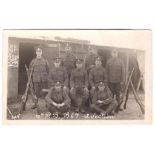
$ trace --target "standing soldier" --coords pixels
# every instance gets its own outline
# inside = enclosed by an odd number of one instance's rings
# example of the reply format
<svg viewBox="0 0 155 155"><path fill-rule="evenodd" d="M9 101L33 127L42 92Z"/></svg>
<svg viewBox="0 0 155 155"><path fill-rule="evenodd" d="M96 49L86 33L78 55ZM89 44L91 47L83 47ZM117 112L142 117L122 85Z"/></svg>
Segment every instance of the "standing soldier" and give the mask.
<svg viewBox="0 0 155 155"><path fill-rule="evenodd" d="M90 108L94 111L98 113L101 113L106 116L110 114L114 114L113 113L117 106L117 101L112 98L112 96L111 92L110 92L108 87L102 82L100 82L98 86L98 89L96 89L92 97L92 104L90 104Z"/></svg>
<svg viewBox="0 0 155 155"><path fill-rule="evenodd" d="M121 101L120 94L121 89L124 83L124 67L123 63L119 57L118 59L118 52L115 48L112 52L112 58L109 59L106 65L107 79L108 85L113 95L113 98L115 94L116 95L116 99L118 103L118 107L117 107L116 111L121 110L120 107L121 102L119 101Z"/></svg>
<svg viewBox="0 0 155 155"><path fill-rule="evenodd" d="M68 76L69 80L70 79L71 73L74 68L75 70L76 64L75 66L76 62L76 57L73 55L72 50L70 46L69 47L67 43L66 52L66 54L64 58L63 65L65 68L67 72Z"/></svg>
<svg viewBox="0 0 155 155"><path fill-rule="evenodd" d="M99 82L105 82L106 84L107 80L106 72L103 66L102 65L101 58L99 57L97 57L95 62L95 66L91 71L89 75L89 81L91 88L91 93L90 91L91 95L92 98L92 95L97 87L98 87Z"/></svg>
<svg viewBox="0 0 155 155"><path fill-rule="evenodd" d="M65 91L68 93L69 93L68 84L68 76L67 72L65 68L61 66L61 58L56 58L54 61L54 67L51 69L49 77L49 81L52 88L53 85L53 88L56 82L60 82L61 83L64 90Z"/></svg>
<svg viewBox="0 0 155 155"><path fill-rule="evenodd" d="M90 70L92 70L95 66L95 61L97 57L97 55L95 53L94 49L89 46L88 51L88 53L85 58L85 67L89 75Z"/></svg>
<svg viewBox="0 0 155 155"><path fill-rule="evenodd" d="M70 82L71 89L70 90L71 97L73 101L73 102L76 107L75 111L78 112L83 112L81 113L85 112L84 107L87 101L89 96L88 85L87 73L83 67L82 60L78 59L76 62L76 64L77 68L72 71Z"/></svg>
<svg viewBox="0 0 155 155"><path fill-rule="evenodd" d="M34 109L37 108L37 114L40 115L41 113L40 109L38 105L38 99L43 96L42 91L42 89L47 89L48 85L49 68L49 64L48 64L47 60L45 60L42 56L42 52L43 52L41 47L39 46L38 46L35 48L36 52L36 58L33 59L30 64L29 69L31 73L31 71L33 68L32 79L34 90L34 92L36 96L35 102L33 106L30 108Z"/></svg>
<svg viewBox="0 0 155 155"><path fill-rule="evenodd" d="M46 104L48 109L51 114L57 112L58 112L58 115L63 115L63 113L68 112L70 107L70 99L67 93L63 90L62 85L60 82L56 82L54 85L54 87L51 87L50 90L45 98L45 100L47 104Z"/></svg>

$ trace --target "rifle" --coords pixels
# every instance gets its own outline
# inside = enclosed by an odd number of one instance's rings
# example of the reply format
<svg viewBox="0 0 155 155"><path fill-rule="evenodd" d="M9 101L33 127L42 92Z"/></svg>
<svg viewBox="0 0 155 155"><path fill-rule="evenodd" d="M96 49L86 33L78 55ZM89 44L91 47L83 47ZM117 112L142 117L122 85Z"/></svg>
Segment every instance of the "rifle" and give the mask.
<svg viewBox="0 0 155 155"><path fill-rule="evenodd" d="M34 92L32 80L30 82L30 93L33 101L34 103L37 98ZM27 77L29 77L30 73L29 74L29 70L26 64L25 65L26 70L27 74Z"/></svg>
<svg viewBox="0 0 155 155"><path fill-rule="evenodd" d="M24 112L22 111L25 110L25 106L28 98L28 92L30 87L31 79L34 67L34 65L33 63L32 69L29 75L28 82L27 83L25 92L23 96L22 95L22 99L20 109L20 113Z"/></svg>
<svg viewBox="0 0 155 155"><path fill-rule="evenodd" d="M121 101L116 110L117 112L121 106L121 104L122 106L124 102L124 104L123 108L126 109L127 100L126 99L128 92L128 90L131 79L132 76L135 68L133 66L133 68L130 74L127 82L125 88L124 93L122 97Z"/></svg>
<svg viewBox="0 0 155 155"><path fill-rule="evenodd" d="M131 85L135 99L138 104L140 107L142 114L144 114L145 113L144 106L141 101L138 95L137 94L137 93L131 80L130 84L131 82Z"/></svg>
<svg viewBox="0 0 155 155"><path fill-rule="evenodd" d="M122 102L126 102L124 104L124 109L126 109L127 101L126 99L128 92L130 82L135 68L133 66L133 68L129 76L125 89L123 97Z"/></svg>

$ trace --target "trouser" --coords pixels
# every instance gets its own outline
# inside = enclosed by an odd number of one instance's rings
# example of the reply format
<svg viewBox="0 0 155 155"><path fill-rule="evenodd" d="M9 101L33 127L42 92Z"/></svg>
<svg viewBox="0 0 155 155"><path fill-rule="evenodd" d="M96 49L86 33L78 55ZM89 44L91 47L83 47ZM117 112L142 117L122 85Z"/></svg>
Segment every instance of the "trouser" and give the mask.
<svg viewBox="0 0 155 155"><path fill-rule="evenodd" d="M80 112L78 111L84 110L85 105L89 97L89 91L84 91L84 88L75 88L71 91L70 92L71 97L72 101L72 104L75 109L75 111Z"/></svg>
<svg viewBox="0 0 155 155"><path fill-rule="evenodd" d="M34 90L34 92L36 96L36 98L34 102L37 109L37 114L41 115L39 114L41 114L41 110L38 104L39 97L40 98L41 98L45 96L45 95L42 91L42 89L47 89L48 87L48 82L47 81L45 82L40 81L42 82L33 82Z"/></svg>
<svg viewBox="0 0 155 155"><path fill-rule="evenodd" d="M52 104L47 102L46 100L46 104L47 108L51 114L57 112L59 114L61 114L69 111L70 107L70 102L69 102L63 106L59 108L58 108Z"/></svg>
<svg viewBox="0 0 155 155"><path fill-rule="evenodd" d="M101 113L105 112L106 115L110 114L111 112L115 111L115 110L117 106L118 105L116 100L112 99L111 101L108 101L106 105L102 104L94 103L90 104L90 106L91 110L96 112Z"/></svg>
<svg viewBox="0 0 155 155"><path fill-rule="evenodd" d="M113 97L116 95L116 99L118 103L118 104L122 104L120 103L121 99L120 95L121 89L121 84L119 83L108 83L108 85L112 93Z"/></svg>

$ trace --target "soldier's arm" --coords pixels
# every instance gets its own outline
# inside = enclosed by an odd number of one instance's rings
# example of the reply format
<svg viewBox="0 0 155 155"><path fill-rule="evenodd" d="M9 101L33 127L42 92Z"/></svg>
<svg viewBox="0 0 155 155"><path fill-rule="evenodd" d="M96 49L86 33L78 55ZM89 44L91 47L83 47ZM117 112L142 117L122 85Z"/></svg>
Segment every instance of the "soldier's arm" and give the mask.
<svg viewBox="0 0 155 155"><path fill-rule="evenodd" d="M52 90L51 88L45 98L45 101L48 103L53 104L54 101L51 99L52 91Z"/></svg>
<svg viewBox="0 0 155 155"><path fill-rule="evenodd" d="M108 86L107 86L106 90L107 90L108 99L111 100L113 95L112 94L112 93Z"/></svg>
<svg viewBox="0 0 155 155"><path fill-rule="evenodd" d="M34 64L35 59L33 59L30 64L29 67L29 68L30 73Z"/></svg>
<svg viewBox="0 0 155 155"><path fill-rule="evenodd" d="M71 88L75 87L74 86L74 69L71 74L70 83Z"/></svg>
<svg viewBox="0 0 155 155"><path fill-rule="evenodd" d="M106 65L105 69L106 73L107 78L106 76L107 79L107 83L109 78L108 76L109 74L109 59L106 64Z"/></svg>
<svg viewBox="0 0 155 155"><path fill-rule="evenodd" d="M107 83L108 79L107 81L107 73L105 69L103 69L103 73L104 77L102 78L104 78L104 82Z"/></svg>
<svg viewBox="0 0 155 155"><path fill-rule="evenodd" d="M69 80L67 72L65 68L64 69L64 75L65 77L64 86L68 87L68 84Z"/></svg>
<svg viewBox="0 0 155 155"><path fill-rule="evenodd" d="M125 81L125 68L123 62L121 60L121 82L124 83Z"/></svg>
<svg viewBox="0 0 155 155"><path fill-rule="evenodd" d="M50 68L49 70L49 64L47 60L46 61L46 70L49 75Z"/></svg>
<svg viewBox="0 0 155 155"><path fill-rule="evenodd" d="M87 56L86 54L84 61L84 65L87 70L88 65L87 67Z"/></svg>
<svg viewBox="0 0 155 155"><path fill-rule="evenodd" d="M85 87L88 88L88 76L86 71L84 71L85 79Z"/></svg>
<svg viewBox="0 0 155 155"><path fill-rule="evenodd" d="M93 79L93 71L94 70L90 71L89 76L89 82L91 87L94 87L95 85Z"/></svg>
<svg viewBox="0 0 155 155"><path fill-rule="evenodd" d="M93 95L92 100L92 104L96 104L97 102L97 94L96 91Z"/></svg>
<svg viewBox="0 0 155 155"><path fill-rule="evenodd" d="M49 74L49 81L50 87L54 85L53 76L53 70L51 70Z"/></svg>
<svg viewBox="0 0 155 155"><path fill-rule="evenodd" d="M71 100L68 95L67 93L63 92L64 100L64 102L63 102L65 105L70 104Z"/></svg>

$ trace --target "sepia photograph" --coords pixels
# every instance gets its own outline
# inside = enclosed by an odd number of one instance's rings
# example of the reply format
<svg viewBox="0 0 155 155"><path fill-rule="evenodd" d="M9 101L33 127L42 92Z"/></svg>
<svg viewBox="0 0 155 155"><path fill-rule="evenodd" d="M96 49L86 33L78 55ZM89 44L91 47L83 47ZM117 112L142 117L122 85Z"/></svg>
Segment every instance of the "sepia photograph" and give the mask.
<svg viewBox="0 0 155 155"><path fill-rule="evenodd" d="M151 44L151 30L144 30L136 29L126 30L82 29L70 29L32 30L29 29L25 30L4 30L3 33L3 117L4 123L20 123L25 124L30 122L41 123L49 123L69 122L74 123L79 122L83 124L87 121L91 123L95 122L100 123L109 123L121 122L128 123L132 122L141 123L151 123L152 112L151 93Z"/></svg>

